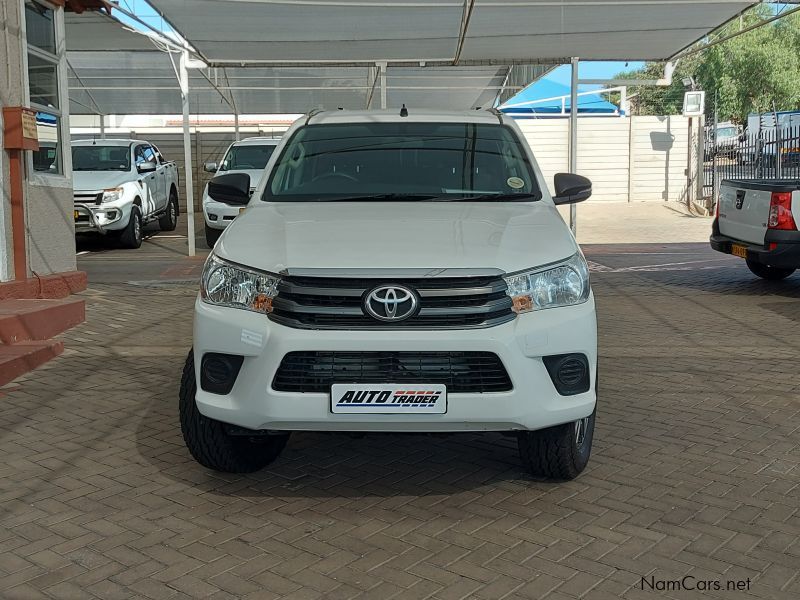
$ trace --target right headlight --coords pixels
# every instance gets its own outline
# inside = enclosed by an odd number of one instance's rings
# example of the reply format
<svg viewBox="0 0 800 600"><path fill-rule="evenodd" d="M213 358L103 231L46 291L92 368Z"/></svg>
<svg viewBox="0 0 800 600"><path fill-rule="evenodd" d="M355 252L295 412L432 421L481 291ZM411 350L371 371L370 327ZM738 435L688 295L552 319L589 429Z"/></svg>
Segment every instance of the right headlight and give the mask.
<svg viewBox="0 0 800 600"><path fill-rule="evenodd" d="M277 276L241 267L220 259L212 253L205 263L201 279L201 299L210 304L266 313L272 312L272 300L277 294L277 287L280 280Z"/></svg>
<svg viewBox="0 0 800 600"><path fill-rule="evenodd" d="M124 193L124 189L120 187L103 190L103 193L101 202L111 202L116 201L122 198Z"/></svg>
<svg viewBox="0 0 800 600"><path fill-rule="evenodd" d="M581 253L578 252L564 262L539 268L511 274L504 277L507 284L507 294L512 298L514 311L518 313L580 304L587 301L590 291L588 266Z"/></svg>

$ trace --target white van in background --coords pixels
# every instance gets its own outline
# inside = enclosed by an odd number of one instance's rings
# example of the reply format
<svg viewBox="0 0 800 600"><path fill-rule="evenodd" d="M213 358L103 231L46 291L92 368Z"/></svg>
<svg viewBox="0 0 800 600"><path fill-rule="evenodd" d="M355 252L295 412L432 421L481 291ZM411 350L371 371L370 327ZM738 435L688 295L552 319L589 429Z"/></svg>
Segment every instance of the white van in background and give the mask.
<svg viewBox="0 0 800 600"><path fill-rule="evenodd" d="M220 163L209 162L204 165L204 170L211 173L227 174L234 173L243 173L248 175L254 188L260 179L261 174L269 159L280 140L276 138L253 137L232 143L226 151ZM208 196L208 185L203 191L202 202L205 224L205 231L206 241L209 247L213 247L222 232L239 213L241 208L213 200Z"/></svg>

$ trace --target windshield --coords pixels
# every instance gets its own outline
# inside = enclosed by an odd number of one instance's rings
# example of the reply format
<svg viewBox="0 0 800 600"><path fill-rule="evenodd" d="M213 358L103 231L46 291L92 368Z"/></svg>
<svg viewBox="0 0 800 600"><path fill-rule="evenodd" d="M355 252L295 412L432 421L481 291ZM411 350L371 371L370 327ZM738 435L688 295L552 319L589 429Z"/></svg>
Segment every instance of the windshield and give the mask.
<svg viewBox="0 0 800 600"><path fill-rule="evenodd" d="M227 153L218 171L237 170L260 170L265 167L276 146L274 145L242 145L238 146L232 146Z"/></svg>
<svg viewBox="0 0 800 600"><path fill-rule="evenodd" d="M90 146L76 146L72 147L72 155L73 171L126 171L130 170L130 147L117 145L113 146L94 145Z"/></svg>
<svg viewBox="0 0 800 600"><path fill-rule="evenodd" d="M502 125L463 123L371 123L325 124L302 127L294 134L273 168L262 199L275 202L357 200L375 201L418 200L443 201L449 200L482 201L515 200L537 200L541 197L532 166L521 143L511 129Z"/></svg>
<svg viewBox="0 0 800 600"><path fill-rule="evenodd" d="M725 138L736 137L737 133L737 129L734 127L728 127L724 128L717 129L717 134L719 138Z"/></svg>

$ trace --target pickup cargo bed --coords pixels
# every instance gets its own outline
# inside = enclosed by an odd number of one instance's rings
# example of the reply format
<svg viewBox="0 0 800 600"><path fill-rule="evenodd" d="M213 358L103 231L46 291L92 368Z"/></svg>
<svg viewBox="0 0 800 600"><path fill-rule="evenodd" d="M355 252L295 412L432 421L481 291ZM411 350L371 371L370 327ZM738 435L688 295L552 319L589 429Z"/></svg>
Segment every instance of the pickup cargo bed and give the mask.
<svg viewBox="0 0 800 600"><path fill-rule="evenodd" d="M768 226L771 196L773 192L792 192L792 212L800 215L800 180L770 180L762 179L750 180L732 179L723 180L720 188L719 223L719 232L727 237L752 244L764 245Z"/></svg>

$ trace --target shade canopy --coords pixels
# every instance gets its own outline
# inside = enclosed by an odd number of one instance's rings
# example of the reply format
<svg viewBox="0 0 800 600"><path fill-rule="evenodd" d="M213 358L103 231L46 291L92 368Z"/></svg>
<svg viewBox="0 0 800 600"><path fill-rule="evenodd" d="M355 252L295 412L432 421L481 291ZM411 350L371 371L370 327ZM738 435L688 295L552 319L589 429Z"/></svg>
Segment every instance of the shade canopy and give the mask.
<svg viewBox="0 0 800 600"><path fill-rule="evenodd" d="M209 64L229 64L245 60L269 63L372 62L376 61L409 62L421 61L462 64L563 63L576 56L584 60L651 60L668 58L753 4L739 0L362 0L149 0L156 10L190 43Z"/></svg>
<svg viewBox="0 0 800 600"><path fill-rule="evenodd" d="M464 109L491 106L502 91L507 98L509 82L520 83L513 70L526 68L527 83L573 55L585 59L661 59L672 55L748 7L753 2L709 0L371 0L149 0L209 68L190 70L191 112L207 114L296 113L316 108L375 108L381 105L377 63L388 63L386 85L387 106L447 109ZM84 13L65 17L71 105L74 114L174 114L182 109L174 64L178 55L165 52L163 44L138 32L133 32L105 13Z"/></svg>
<svg viewBox="0 0 800 600"><path fill-rule="evenodd" d="M181 97L175 69L179 57L152 36L133 31L105 13L66 14L66 37L69 83L72 114L172 114L181 112ZM381 106L378 70L375 66L306 66L217 67L190 70L190 109L195 114L232 114L301 113L315 108L334 109L338 107L356 109ZM387 105L426 108L468 109L492 105L509 75L509 68L497 66L447 67L431 66L392 66L387 69ZM548 68L538 65L524 70L533 79Z"/></svg>
<svg viewBox="0 0 800 600"><path fill-rule="evenodd" d="M338 107L357 109L380 106L378 85L374 85L376 71L367 67L261 67L190 70L190 110L197 114L232 114L235 110L241 114L284 113L302 113L315 108L334 109ZM156 51L124 52L68 52L71 110L72 114L173 114L181 112L181 95L169 54ZM424 68L392 67L387 74L387 97L389 107L404 104L410 107L464 109L491 106L503 84L507 70L498 67Z"/></svg>

